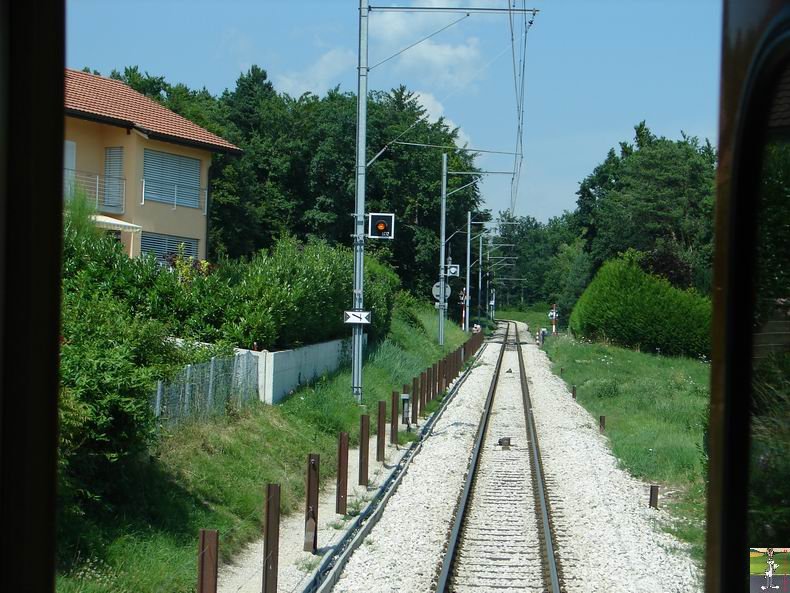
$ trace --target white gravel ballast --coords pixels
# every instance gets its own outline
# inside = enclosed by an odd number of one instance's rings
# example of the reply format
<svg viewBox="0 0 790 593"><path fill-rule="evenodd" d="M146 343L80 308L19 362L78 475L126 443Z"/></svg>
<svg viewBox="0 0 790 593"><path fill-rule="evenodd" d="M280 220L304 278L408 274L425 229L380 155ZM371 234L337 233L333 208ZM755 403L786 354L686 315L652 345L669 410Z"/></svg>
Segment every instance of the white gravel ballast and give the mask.
<svg viewBox="0 0 790 593"><path fill-rule="evenodd" d="M532 344L522 346L544 471L548 485L548 495L553 514L557 548L567 593L684 593L703 589L703 577L690 558L687 546L661 529L661 524L669 519L664 511L648 508L649 485L638 481L619 468L604 436L599 433L598 423L572 397L563 381L551 372L551 364L545 353ZM526 335L524 325L519 323L519 331Z"/></svg>
<svg viewBox="0 0 790 593"><path fill-rule="evenodd" d="M458 495L462 488L471 450L499 351L499 344L485 348L476 368L467 378L434 426L431 436L426 439L419 454L414 457L396 492L392 495L382 516L360 547L353 553L333 591L354 593L391 592L429 592L441 562Z"/></svg>
<svg viewBox="0 0 790 593"><path fill-rule="evenodd" d="M661 529L670 520L665 511L648 508L648 486L621 470L597 424L586 410L573 400L563 381L551 372L551 364L544 353L531 343L522 345L554 528L554 543L561 566L565 593L677 593L701 590L704 578L689 556L688 547ZM382 516L360 547L353 552L333 590L339 593L432 592L442 562L457 500L462 488L474 438L499 351L499 344L490 344L483 354L478 368L470 374L411 463L396 492L391 497ZM518 324L522 338L527 335L524 324Z"/></svg>

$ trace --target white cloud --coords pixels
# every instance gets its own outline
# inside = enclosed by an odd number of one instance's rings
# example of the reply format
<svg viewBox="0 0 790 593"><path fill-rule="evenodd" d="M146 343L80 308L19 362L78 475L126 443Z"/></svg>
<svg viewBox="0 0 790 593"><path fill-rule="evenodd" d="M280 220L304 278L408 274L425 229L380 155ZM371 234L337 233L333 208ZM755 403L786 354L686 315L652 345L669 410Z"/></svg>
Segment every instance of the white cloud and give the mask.
<svg viewBox="0 0 790 593"><path fill-rule="evenodd" d="M223 30L220 36L220 39L214 54L214 60L227 60L234 62L234 66L241 72L246 72L250 68L256 54L255 44L251 37L234 27L228 27Z"/></svg>
<svg viewBox="0 0 790 593"><path fill-rule="evenodd" d="M432 123L443 117L446 124L452 129L459 127L452 120L444 115L445 109L441 102L432 94L424 91L415 91L415 95L419 102L425 109L427 113L427 119ZM469 135L464 132L462 128L459 128L457 142L458 146L471 145L471 139Z"/></svg>
<svg viewBox="0 0 790 593"><path fill-rule="evenodd" d="M459 44L436 43L432 40L426 41L410 50L401 56L397 67L399 71L406 71L420 77L424 81L444 88L457 89L467 86L473 82L481 66L481 55L478 38L471 37Z"/></svg>
<svg viewBox="0 0 790 593"><path fill-rule="evenodd" d="M303 71L274 75L274 81L277 89L295 97L301 96L305 92L311 91L317 94L322 94L337 84L340 76L355 68L357 58L353 51L343 48L333 48L320 56L317 61Z"/></svg>
<svg viewBox="0 0 790 593"><path fill-rule="evenodd" d="M468 85L474 80L482 64L482 57L477 37L458 38L463 32L464 23L461 22L429 39L425 40L401 54L391 62L381 67L394 67L398 73L414 76L424 84L452 89L457 89ZM431 13L373 12L371 18L371 66L461 18L464 14L452 13ZM426 6L462 6L467 2L442 0L421 0L418 4ZM452 42L445 41L449 37L456 40Z"/></svg>

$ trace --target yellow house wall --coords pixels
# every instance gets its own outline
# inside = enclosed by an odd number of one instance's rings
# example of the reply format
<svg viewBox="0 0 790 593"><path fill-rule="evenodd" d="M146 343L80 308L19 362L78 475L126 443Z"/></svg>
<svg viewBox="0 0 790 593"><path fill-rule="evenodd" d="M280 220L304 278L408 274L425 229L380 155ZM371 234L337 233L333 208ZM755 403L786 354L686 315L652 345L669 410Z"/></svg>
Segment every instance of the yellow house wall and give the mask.
<svg viewBox="0 0 790 593"><path fill-rule="evenodd" d="M140 133L115 126L69 117L65 117L65 139L76 142L76 170L103 176L104 168L104 151L106 147L123 146L123 168L125 180L125 206L123 214L105 213L105 215L141 226L144 231L198 239L198 257L204 260L206 256L206 220L203 205L206 196L201 195L201 208L178 206L174 210L172 205L150 201L141 204L142 195L143 157L145 148L199 159L201 163L201 188L208 187L208 174L211 161L211 151L165 142L147 139ZM141 233L120 233L128 254L140 255ZM130 240L134 240L134 245L130 245Z"/></svg>

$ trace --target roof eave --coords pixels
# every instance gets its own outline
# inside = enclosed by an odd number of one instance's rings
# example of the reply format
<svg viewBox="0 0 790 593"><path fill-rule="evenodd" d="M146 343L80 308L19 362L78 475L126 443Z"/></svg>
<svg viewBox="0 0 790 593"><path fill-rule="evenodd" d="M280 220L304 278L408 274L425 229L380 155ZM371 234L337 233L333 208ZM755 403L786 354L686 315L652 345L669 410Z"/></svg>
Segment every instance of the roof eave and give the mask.
<svg viewBox="0 0 790 593"><path fill-rule="evenodd" d="M199 148L213 152L237 155L242 154L243 150L235 146L229 147L185 138L156 132L138 126L134 126L141 132L147 135L150 139L164 141L171 143L187 146Z"/></svg>
<svg viewBox="0 0 790 593"><path fill-rule="evenodd" d="M131 121L66 107L64 110L65 115L78 118L116 126L124 128L128 130L135 129L143 133L151 139L159 140L181 145L199 148L213 152L238 155L244 152L236 146L229 147L156 132L143 128Z"/></svg>
<svg viewBox="0 0 790 593"><path fill-rule="evenodd" d="M66 107L64 110L65 115L96 122L105 123L128 129L131 129L136 127L132 121L98 114L81 110Z"/></svg>

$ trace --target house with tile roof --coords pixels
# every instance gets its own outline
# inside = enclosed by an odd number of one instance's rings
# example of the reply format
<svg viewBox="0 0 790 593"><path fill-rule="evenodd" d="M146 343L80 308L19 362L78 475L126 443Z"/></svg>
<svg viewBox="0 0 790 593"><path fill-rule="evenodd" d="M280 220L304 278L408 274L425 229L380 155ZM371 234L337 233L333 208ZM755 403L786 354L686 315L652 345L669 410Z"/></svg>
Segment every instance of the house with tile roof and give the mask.
<svg viewBox="0 0 790 593"><path fill-rule="evenodd" d="M239 148L132 89L123 82L67 68L65 81L64 197L79 192L95 205L94 219L97 225L115 234L131 257L150 252L162 261L183 244L186 254L205 260L207 249L208 177L212 153L241 153Z"/></svg>

